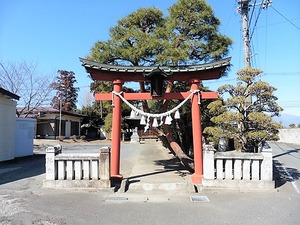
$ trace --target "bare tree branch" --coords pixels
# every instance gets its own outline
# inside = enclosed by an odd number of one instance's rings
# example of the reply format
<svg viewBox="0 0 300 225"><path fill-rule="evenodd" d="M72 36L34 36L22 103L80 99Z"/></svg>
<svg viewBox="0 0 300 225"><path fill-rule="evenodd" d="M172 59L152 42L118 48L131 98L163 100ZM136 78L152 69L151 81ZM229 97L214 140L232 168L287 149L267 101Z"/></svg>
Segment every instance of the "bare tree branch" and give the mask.
<svg viewBox="0 0 300 225"><path fill-rule="evenodd" d="M24 117L28 117L30 113L39 107L44 104L49 105L50 101L50 96L53 89L49 86L53 81L54 75L45 75L38 71L37 63L29 63L25 61L17 62L4 62L0 60L0 85L7 90L20 96L21 97L18 103L18 115L22 115Z"/></svg>

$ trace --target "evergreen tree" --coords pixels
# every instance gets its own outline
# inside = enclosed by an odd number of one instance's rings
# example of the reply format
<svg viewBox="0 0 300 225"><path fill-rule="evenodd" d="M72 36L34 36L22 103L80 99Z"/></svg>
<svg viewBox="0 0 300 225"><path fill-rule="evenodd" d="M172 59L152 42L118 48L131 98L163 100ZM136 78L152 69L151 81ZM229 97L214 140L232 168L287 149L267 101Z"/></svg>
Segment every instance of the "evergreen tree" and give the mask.
<svg viewBox="0 0 300 225"><path fill-rule="evenodd" d="M169 8L169 15L164 17L162 11L156 8L144 8L140 9L117 22L117 26L113 27L110 31L110 40L97 42L92 48L88 58L96 61L118 65L144 66L159 65L167 65L172 66L196 64L202 63L222 58L228 54L228 49L232 42L228 37L221 35L218 31L221 22L214 15L212 8L207 4L205 0L178 0L174 5ZM180 145L187 143L184 150L187 152L191 145L191 131L190 112L188 107L182 110L187 113L181 117L186 119L186 121L177 125L181 128L164 125L163 130L157 130L158 135L167 137L169 144L179 158L186 157ZM184 91L188 91L189 87L184 83L178 81L174 84L169 82L165 86L166 93L178 90ZM178 102L172 103L166 101L163 103L158 103L160 110L166 111L171 106L168 104L179 104ZM146 82L140 82L140 92L146 92L148 87ZM149 113L150 109L147 101L142 101L143 110Z"/></svg>
<svg viewBox="0 0 300 225"><path fill-rule="evenodd" d="M60 103L62 107L62 110L67 111L71 111L76 109L77 107L76 106L79 88L78 87L74 87L74 84L78 82L76 81L75 77L75 73L73 71L59 70L58 71L58 76L56 77L57 81L52 83L51 87L57 91L55 96L53 97L51 105L56 109L60 109Z"/></svg>
<svg viewBox="0 0 300 225"><path fill-rule="evenodd" d="M238 77L237 78L238 82L236 86L229 84L221 86L218 90L220 95L229 94L229 98L212 102L208 107L212 116L213 116L211 120L216 126L208 127L203 131L209 136L209 140L217 143L220 137L234 138L239 144L235 146L237 150L248 151L252 151L257 150L257 146L264 141L273 140L278 140L277 132L281 125L272 120L272 116L278 116L282 109L276 102L277 98L274 94L276 88L263 81L258 79L262 71L258 69L248 68L237 72ZM252 97L252 102L247 101L251 95Z"/></svg>

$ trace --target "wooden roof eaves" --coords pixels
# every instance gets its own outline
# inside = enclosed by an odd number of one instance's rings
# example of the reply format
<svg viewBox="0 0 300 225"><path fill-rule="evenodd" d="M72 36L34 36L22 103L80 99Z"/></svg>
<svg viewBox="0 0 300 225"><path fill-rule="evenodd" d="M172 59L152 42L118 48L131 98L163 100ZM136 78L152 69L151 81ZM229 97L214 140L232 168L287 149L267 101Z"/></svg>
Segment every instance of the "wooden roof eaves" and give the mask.
<svg viewBox="0 0 300 225"><path fill-rule="evenodd" d="M139 66L124 66L105 64L89 60L83 58L79 58L82 64L85 68L90 68L98 70L114 72L135 73L148 73L157 68L157 66L145 66L147 67ZM228 66L230 63L231 57L220 60L198 65L182 66L178 66L174 67L170 66L164 66L158 67L161 69L165 71L166 72L170 72L174 73L179 72L192 72L211 69L221 67Z"/></svg>

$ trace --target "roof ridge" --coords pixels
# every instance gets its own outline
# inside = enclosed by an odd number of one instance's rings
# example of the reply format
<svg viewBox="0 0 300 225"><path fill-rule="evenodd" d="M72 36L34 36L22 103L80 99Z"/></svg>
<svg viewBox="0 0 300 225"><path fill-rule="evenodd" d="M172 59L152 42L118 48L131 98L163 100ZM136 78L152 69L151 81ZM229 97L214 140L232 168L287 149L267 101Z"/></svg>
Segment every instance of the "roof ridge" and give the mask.
<svg viewBox="0 0 300 225"><path fill-rule="evenodd" d="M82 58L79 58L82 64L82 66L90 68L107 71L122 72L141 72L145 73L150 72L158 67L156 66L158 65L152 66L130 66L114 65L97 62L95 61ZM203 70L214 68L217 68L222 66L226 66L230 64L231 57L229 57L224 59L213 61L208 63L200 64L189 65L179 66L159 66L160 69L165 71L166 72L187 72Z"/></svg>

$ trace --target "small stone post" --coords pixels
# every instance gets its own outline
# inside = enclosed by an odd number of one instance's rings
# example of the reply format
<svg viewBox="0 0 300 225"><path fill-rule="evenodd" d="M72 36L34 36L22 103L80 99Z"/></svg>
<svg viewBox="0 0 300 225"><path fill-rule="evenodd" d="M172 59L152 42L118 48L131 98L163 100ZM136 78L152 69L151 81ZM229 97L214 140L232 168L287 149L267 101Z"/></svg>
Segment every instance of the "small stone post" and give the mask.
<svg viewBox="0 0 300 225"><path fill-rule="evenodd" d="M214 151L213 147L209 145L205 145L203 153L203 164L204 170L203 168L204 175L203 173L204 179L210 180L214 180Z"/></svg>
<svg viewBox="0 0 300 225"><path fill-rule="evenodd" d="M45 166L46 174L46 180L55 180L56 176L55 167L55 155L61 153L62 149L61 145L59 145L52 147L48 147L46 150L46 162Z"/></svg>
<svg viewBox="0 0 300 225"><path fill-rule="evenodd" d="M104 187L110 187L110 149L111 151L110 147L102 147L100 150L100 154L99 171L99 176L101 182L102 180Z"/></svg>
<svg viewBox="0 0 300 225"><path fill-rule="evenodd" d="M272 181L273 179L273 166L272 149L270 148L263 148L261 152L264 158L261 164L261 180L266 181Z"/></svg>

